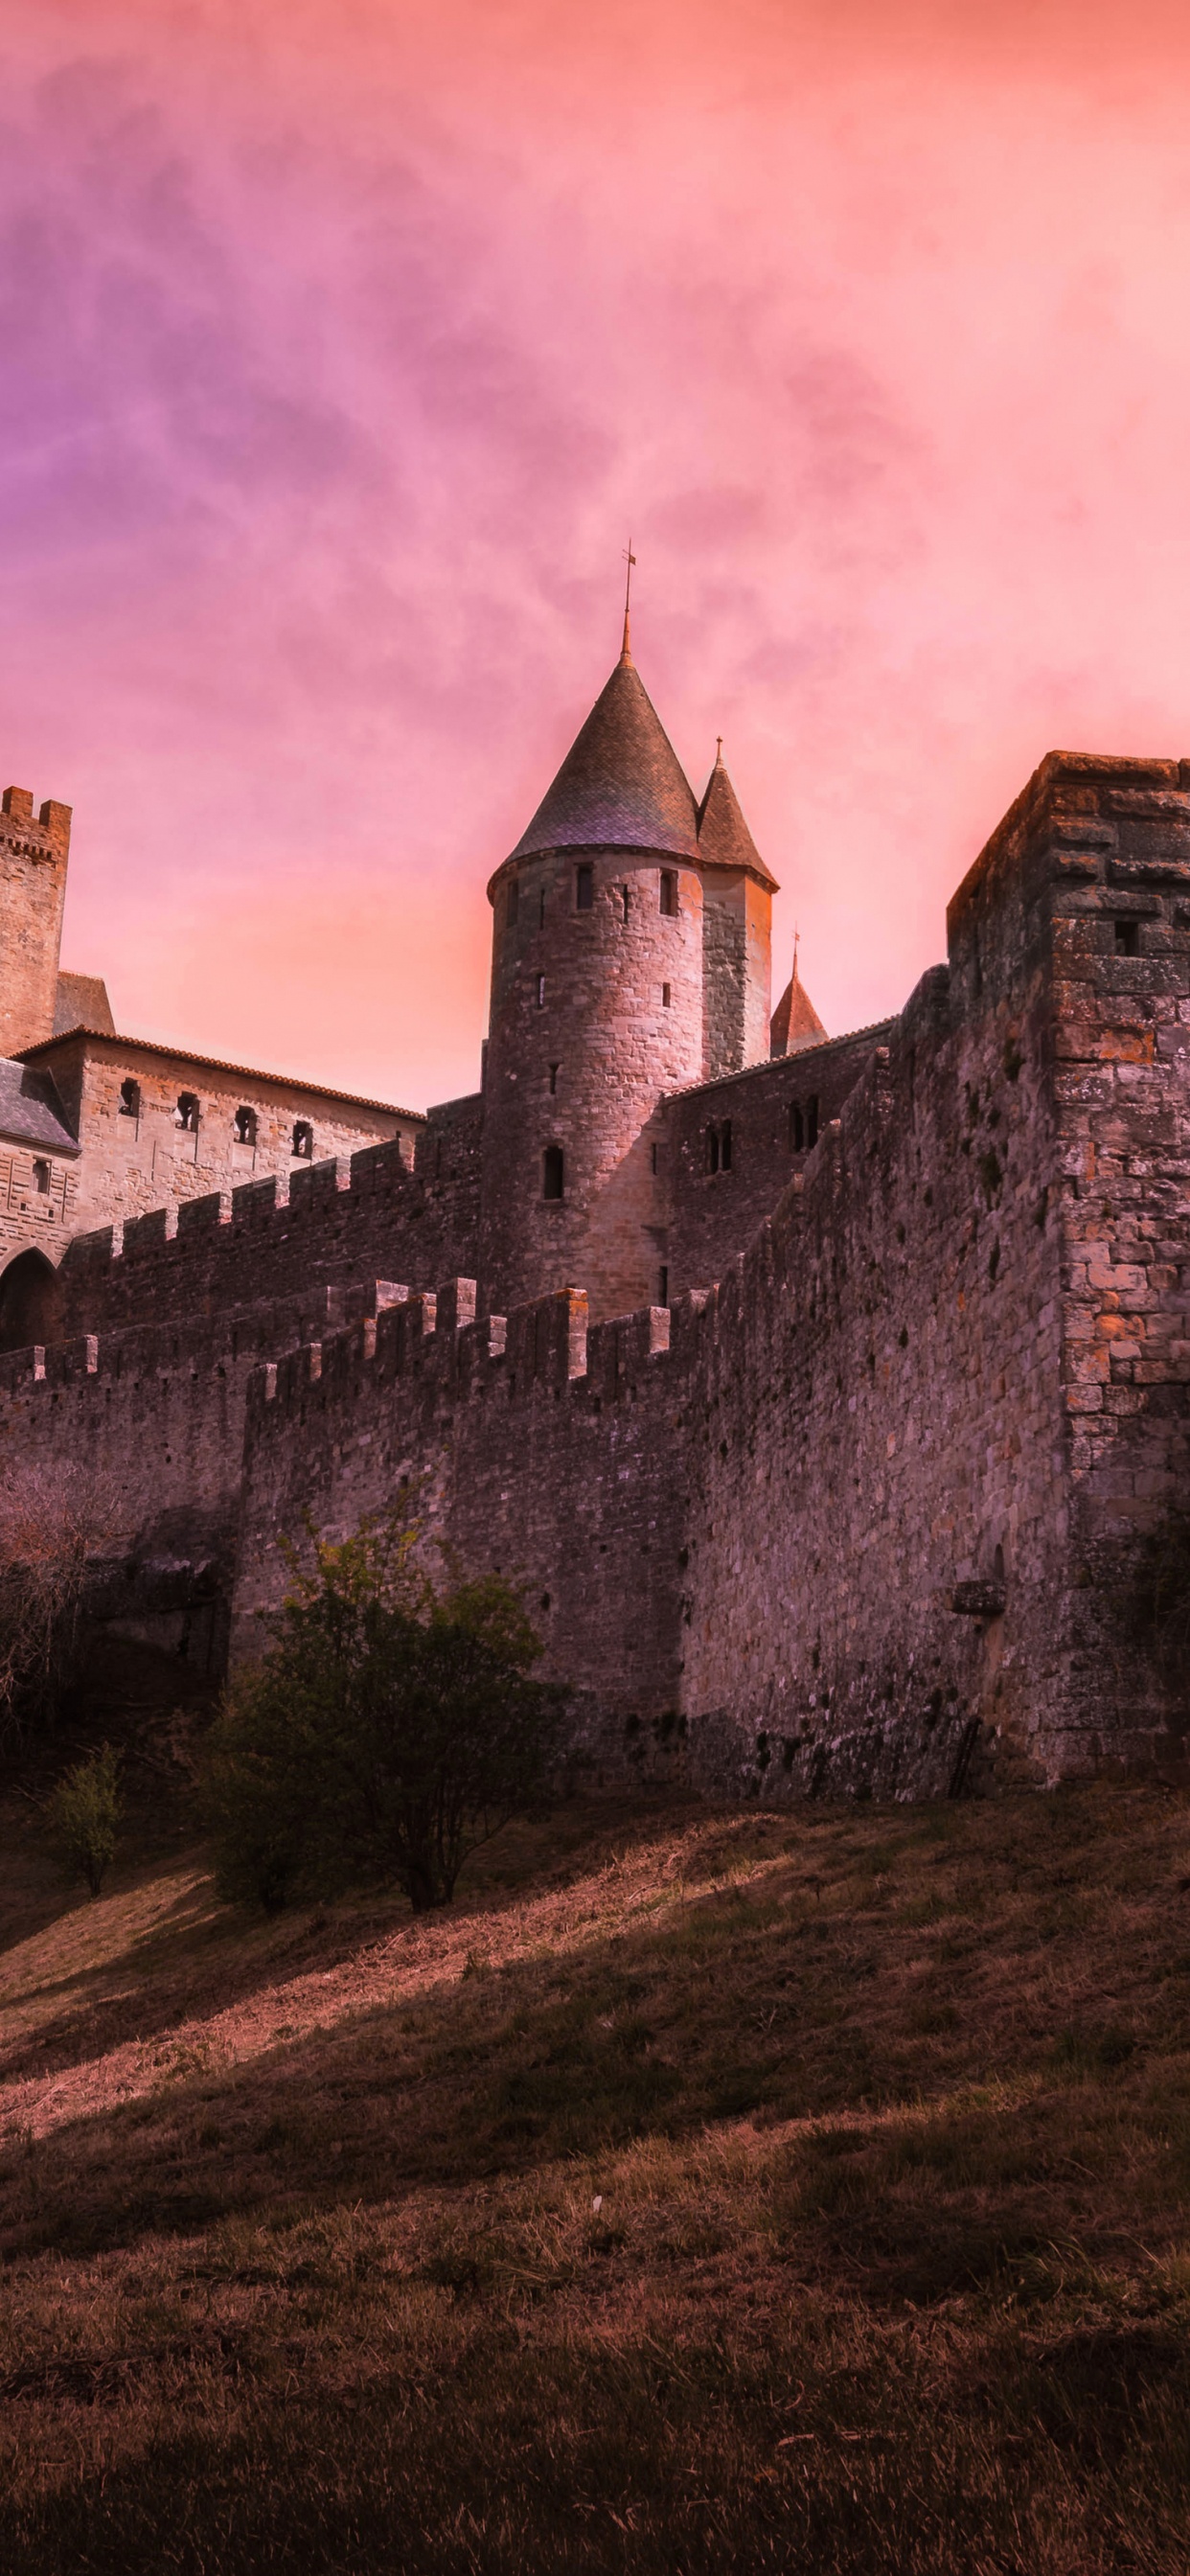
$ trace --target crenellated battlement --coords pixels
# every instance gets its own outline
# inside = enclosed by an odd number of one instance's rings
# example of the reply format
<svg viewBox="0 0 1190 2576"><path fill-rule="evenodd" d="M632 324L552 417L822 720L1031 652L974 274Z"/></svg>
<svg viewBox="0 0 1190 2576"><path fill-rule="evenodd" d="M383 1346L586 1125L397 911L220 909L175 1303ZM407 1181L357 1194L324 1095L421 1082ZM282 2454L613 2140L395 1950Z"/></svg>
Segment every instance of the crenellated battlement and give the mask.
<svg viewBox="0 0 1190 2576"><path fill-rule="evenodd" d="M695 1359L695 1322L717 1302L713 1291L686 1297L674 1308L651 1307L589 1327L586 1292L568 1288L526 1303L507 1316L476 1316L476 1282L457 1277L431 1293L394 1292L391 1308L305 1344L256 1370L249 1388L248 1409L252 1434L287 1428L294 1413L304 1414L317 1388L319 1405L372 1400L384 1389L406 1380L426 1388L435 1399L481 1404L495 1393L512 1404L554 1394L600 1406L634 1399L641 1375L672 1355L679 1368Z"/></svg>
<svg viewBox="0 0 1190 2576"><path fill-rule="evenodd" d="M399 1139L213 1193L75 1237L66 1249L61 1274L65 1329L99 1331L134 1323L148 1309L181 1321L193 1313L224 1312L330 1286L346 1287L361 1276L398 1273L421 1290L477 1252L480 1104L454 1103L428 1121L429 1144L411 1169Z"/></svg>

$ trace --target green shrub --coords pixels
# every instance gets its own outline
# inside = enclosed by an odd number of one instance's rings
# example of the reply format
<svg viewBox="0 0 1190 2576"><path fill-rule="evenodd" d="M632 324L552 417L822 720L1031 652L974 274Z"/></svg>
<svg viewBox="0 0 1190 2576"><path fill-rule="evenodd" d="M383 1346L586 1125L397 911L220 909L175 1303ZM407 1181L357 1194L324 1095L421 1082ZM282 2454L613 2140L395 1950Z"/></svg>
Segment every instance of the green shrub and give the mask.
<svg viewBox="0 0 1190 2576"><path fill-rule="evenodd" d="M313 1541L314 1570L296 1574L263 1660L236 1676L208 1742L204 1798L216 1840L221 1892L277 1910L293 1892L327 1893L358 1883L397 1883L419 1911L448 1903L467 1854L540 1797L556 1754L563 1699L558 1691L529 1678L542 1649L514 1589L493 1575L440 1593L416 1560L417 1529L395 1515L367 1521L342 1545Z"/></svg>
<svg viewBox="0 0 1190 2576"><path fill-rule="evenodd" d="M119 1757L108 1745L74 1766L57 1784L47 1803L46 1816L51 1837L70 1876L83 1876L92 1897L98 1897L103 1877L114 1856L122 1811Z"/></svg>

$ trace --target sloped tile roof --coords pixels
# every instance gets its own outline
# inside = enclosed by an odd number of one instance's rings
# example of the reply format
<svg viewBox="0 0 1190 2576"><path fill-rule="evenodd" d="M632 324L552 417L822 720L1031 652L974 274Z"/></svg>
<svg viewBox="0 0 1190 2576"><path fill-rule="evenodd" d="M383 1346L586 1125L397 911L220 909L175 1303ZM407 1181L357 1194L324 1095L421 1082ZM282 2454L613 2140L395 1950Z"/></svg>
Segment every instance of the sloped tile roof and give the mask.
<svg viewBox="0 0 1190 2576"><path fill-rule="evenodd" d="M14 1059L0 1059L0 1137L7 1142L43 1148L75 1158L81 1149L66 1122L65 1110L51 1076Z"/></svg>
<svg viewBox="0 0 1190 2576"><path fill-rule="evenodd" d="M234 1074L247 1083L274 1085L354 1107L368 1108L413 1123L425 1123L426 1112L409 1110L362 1095L349 1094L304 1077L283 1075L174 1047L167 1042L128 1036L110 1029L94 1028L82 1024L65 1029L23 1051L24 1061L43 1056L68 1040L99 1041L130 1054L152 1055L167 1060L179 1073L195 1067Z"/></svg>
<svg viewBox="0 0 1190 2576"><path fill-rule="evenodd" d="M698 853L705 865L749 870L769 891L778 891L777 883L761 859L751 835L720 753L710 776L698 813Z"/></svg>
<svg viewBox="0 0 1190 2576"><path fill-rule="evenodd" d="M772 1056L790 1055L825 1042L828 1034L800 980L795 959L793 975L772 1015L770 1050Z"/></svg>
<svg viewBox="0 0 1190 2576"><path fill-rule="evenodd" d="M692 859L698 856L697 816L694 795L633 663L627 646L511 857L521 859L555 849L617 847L654 851Z"/></svg>

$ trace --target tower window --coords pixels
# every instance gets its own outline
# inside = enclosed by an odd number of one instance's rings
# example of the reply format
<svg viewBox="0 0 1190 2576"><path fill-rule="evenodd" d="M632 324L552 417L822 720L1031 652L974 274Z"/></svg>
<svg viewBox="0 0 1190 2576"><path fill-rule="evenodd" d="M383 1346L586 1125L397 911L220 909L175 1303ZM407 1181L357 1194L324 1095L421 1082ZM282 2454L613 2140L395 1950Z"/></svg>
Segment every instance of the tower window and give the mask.
<svg viewBox="0 0 1190 2576"><path fill-rule="evenodd" d="M730 1121L725 1121L721 1131L720 1144L720 1165L724 1172L732 1168L732 1126Z"/></svg>
<svg viewBox="0 0 1190 2576"><path fill-rule="evenodd" d="M536 1002L538 1009L545 1006L546 979L544 974L539 974L536 980Z"/></svg>
<svg viewBox="0 0 1190 2576"><path fill-rule="evenodd" d="M621 888L622 917L625 924L629 921L630 901L630 888L626 885Z"/></svg>
<svg viewBox="0 0 1190 2576"><path fill-rule="evenodd" d="M671 1007L672 989L670 983L664 982L662 988L662 1006L667 1009Z"/></svg>
<svg viewBox="0 0 1190 2576"><path fill-rule="evenodd" d="M563 1149L555 1144L545 1148L543 1156L543 1198L547 1201L561 1201L564 1195L564 1160Z"/></svg>
<svg viewBox="0 0 1190 2576"><path fill-rule="evenodd" d="M546 891L544 886L540 889L539 898L539 929L544 927L546 910Z"/></svg>
<svg viewBox="0 0 1190 2576"><path fill-rule="evenodd" d="M557 1079L560 1067L556 1062L549 1065L549 1092L551 1096L555 1096L557 1091Z"/></svg>
<svg viewBox="0 0 1190 2576"><path fill-rule="evenodd" d="M41 1159L35 1159L32 1166L33 1182L36 1192L41 1195L48 1195L51 1183L51 1167L48 1161Z"/></svg>
<svg viewBox="0 0 1190 2576"><path fill-rule="evenodd" d="M295 1158L309 1160L313 1158L314 1139L312 1125L308 1121L300 1120L294 1123L292 1134L292 1153Z"/></svg>
<svg viewBox="0 0 1190 2576"><path fill-rule="evenodd" d="M139 1084L133 1078L128 1078L121 1082L118 1114L134 1118L139 1116L141 1097Z"/></svg>
<svg viewBox="0 0 1190 2576"><path fill-rule="evenodd" d="M720 1167L720 1142L718 1128L711 1127L707 1129L706 1144L706 1167L709 1173L717 1173Z"/></svg>
<svg viewBox="0 0 1190 2576"><path fill-rule="evenodd" d="M807 1146L812 1149L817 1143L819 1128L819 1103L817 1095L811 1095L807 1103L806 1117L807 1123Z"/></svg>
<svg viewBox="0 0 1190 2576"><path fill-rule="evenodd" d="M795 1102L790 1105L789 1118L789 1143L791 1151L800 1152L805 1149L805 1121L801 1103Z"/></svg>
<svg viewBox="0 0 1190 2576"><path fill-rule="evenodd" d="M676 873L672 871L662 871L660 878L660 911L663 916L674 917L678 912L678 881Z"/></svg>
<svg viewBox="0 0 1190 2576"><path fill-rule="evenodd" d="M580 912L590 911L593 907L594 870L592 864L584 863L579 865L576 871L576 909Z"/></svg>
<svg viewBox="0 0 1190 2576"><path fill-rule="evenodd" d="M515 876L508 882L506 906L506 924L509 929L516 925L519 915L519 879Z"/></svg>
<svg viewBox="0 0 1190 2576"><path fill-rule="evenodd" d="M175 1113L175 1125L184 1132L196 1133L199 1125L199 1103L197 1095L190 1092L182 1092L178 1098Z"/></svg>
<svg viewBox="0 0 1190 2576"><path fill-rule="evenodd" d="M656 1174L659 1167L659 1150L657 1142L653 1142L651 1148L651 1168L653 1173Z"/></svg>
<svg viewBox="0 0 1190 2576"><path fill-rule="evenodd" d="M667 1306L669 1301L668 1290L668 1265L662 1265L660 1269L659 1282L659 1303L663 1306Z"/></svg>
<svg viewBox="0 0 1190 2576"><path fill-rule="evenodd" d="M247 1105L240 1105L234 1114L233 1129L235 1141L244 1145L255 1146L257 1133L257 1119L255 1110Z"/></svg>
<svg viewBox="0 0 1190 2576"><path fill-rule="evenodd" d="M1118 955L1133 957L1139 955L1139 922L1134 919L1116 919L1114 926L1115 934L1115 950Z"/></svg>

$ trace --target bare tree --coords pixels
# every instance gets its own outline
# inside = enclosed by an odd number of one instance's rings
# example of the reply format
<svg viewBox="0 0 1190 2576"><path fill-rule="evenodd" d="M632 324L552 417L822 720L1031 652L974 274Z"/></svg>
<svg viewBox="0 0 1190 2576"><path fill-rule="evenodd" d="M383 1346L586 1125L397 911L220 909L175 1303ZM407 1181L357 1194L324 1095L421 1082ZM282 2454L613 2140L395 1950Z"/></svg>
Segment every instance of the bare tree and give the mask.
<svg viewBox="0 0 1190 2576"><path fill-rule="evenodd" d="M0 1752L12 1755L53 1722L62 1692L77 1661L90 1560L105 1552L114 1522L111 1496L99 1480L69 1473L55 1478L35 1468L0 1485Z"/></svg>

